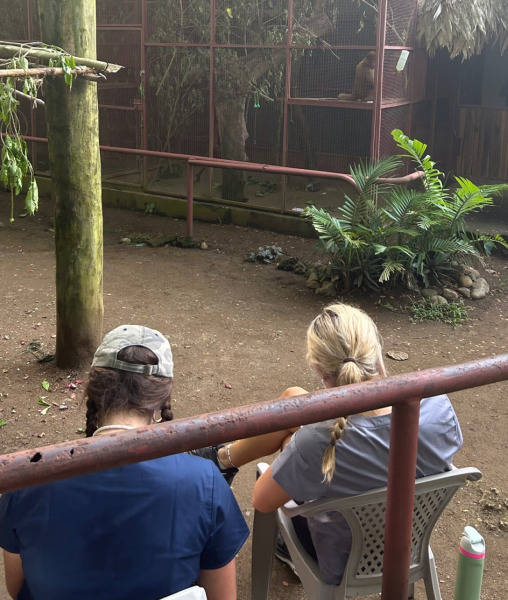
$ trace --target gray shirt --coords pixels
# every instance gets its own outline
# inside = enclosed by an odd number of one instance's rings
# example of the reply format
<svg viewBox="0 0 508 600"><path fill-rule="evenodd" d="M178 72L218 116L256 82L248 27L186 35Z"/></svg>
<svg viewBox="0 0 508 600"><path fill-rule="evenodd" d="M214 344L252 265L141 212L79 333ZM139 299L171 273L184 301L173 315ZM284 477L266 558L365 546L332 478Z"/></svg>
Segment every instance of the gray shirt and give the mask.
<svg viewBox="0 0 508 600"><path fill-rule="evenodd" d="M336 466L333 478L330 484L324 482L321 467L323 455L330 442L330 435L334 420L304 426L293 435L291 441L271 465L274 479L290 497L300 502L329 497L347 497L385 486L387 480L391 414L372 417L353 415L348 417L346 428L336 446ZM417 466L416 474L417 478L443 472L451 469L453 456L462 446L462 435L456 415L449 399L446 395L422 399L420 411ZM322 577L328 584L340 584L351 546L351 534L347 523L339 512L308 518L309 528L318 557Z"/></svg>

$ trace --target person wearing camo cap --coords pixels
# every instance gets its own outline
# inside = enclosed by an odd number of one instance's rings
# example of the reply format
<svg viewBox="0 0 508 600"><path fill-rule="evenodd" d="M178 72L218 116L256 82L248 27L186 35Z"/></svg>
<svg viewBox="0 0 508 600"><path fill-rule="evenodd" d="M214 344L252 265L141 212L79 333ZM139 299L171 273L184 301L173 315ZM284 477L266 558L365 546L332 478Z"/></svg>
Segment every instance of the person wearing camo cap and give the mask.
<svg viewBox="0 0 508 600"><path fill-rule="evenodd" d="M7 588L12 598L20 600L91 600L157 600L197 584L205 589L208 600L233 600L237 599L235 557L248 536L249 530L229 486L213 463L186 452L3 494L0 500L0 545L3 549ZM173 359L170 343L159 331L138 325L121 325L107 334L95 354L85 391L87 407L86 436L115 436L134 428L150 425L158 414L163 421L172 420L171 393L173 385Z"/></svg>

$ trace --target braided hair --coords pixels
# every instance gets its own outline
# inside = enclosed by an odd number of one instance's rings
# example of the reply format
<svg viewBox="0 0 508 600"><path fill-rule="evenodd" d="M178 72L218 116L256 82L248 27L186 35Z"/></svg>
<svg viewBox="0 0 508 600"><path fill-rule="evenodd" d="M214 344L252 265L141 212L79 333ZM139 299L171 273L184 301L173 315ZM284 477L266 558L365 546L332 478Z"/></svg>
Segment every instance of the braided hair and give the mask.
<svg viewBox="0 0 508 600"><path fill-rule="evenodd" d="M311 323L307 332L307 360L318 368L328 382L332 382L334 387L367 381L373 378L387 376L382 355L382 341L376 326L370 317L363 310L344 304L336 303L328 306ZM335 446L342 436L347 424L347 416L337 418L332 428L330 442L323 456L322 469L324 480L329 483L332 479L335 468Z"/></svg>
<svg viewBox="0 0 508 600"><path fill-rule="evenodd" d="M173 414L171 408L171 394L173 386L173 378L144 375L111 368L97 367L92 367L85 389L85 394L87 410L86 415L86 436L90 438L110 412L129 412L134 411L146 418L147 425L151 423L155 411L160 411L161 421L169 421L173 419ZM129 346L119 352L118 357L122 361L137 364L157 364L158 360L155 354L146 347L138 346Z"/></svg>

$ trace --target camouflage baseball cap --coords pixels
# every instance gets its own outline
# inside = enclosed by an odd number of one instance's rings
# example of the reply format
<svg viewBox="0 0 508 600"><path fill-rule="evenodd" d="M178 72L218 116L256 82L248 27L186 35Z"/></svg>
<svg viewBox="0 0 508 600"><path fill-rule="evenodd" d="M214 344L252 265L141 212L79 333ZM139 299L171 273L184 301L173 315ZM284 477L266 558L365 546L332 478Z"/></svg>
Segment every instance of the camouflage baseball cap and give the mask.
<svg viewBox="0 0 508 600"><path fill-rule="evenodd" d="M173 376L173 361L170 343L159 331L138 325L122 325L107 333L96 352L92 363L93 367L104 367L142 374L169 378ZM118 353L125 348L130 346L140 346L145 347L152 351L158 358L158 365L135 364L118 360Z"/></svg>

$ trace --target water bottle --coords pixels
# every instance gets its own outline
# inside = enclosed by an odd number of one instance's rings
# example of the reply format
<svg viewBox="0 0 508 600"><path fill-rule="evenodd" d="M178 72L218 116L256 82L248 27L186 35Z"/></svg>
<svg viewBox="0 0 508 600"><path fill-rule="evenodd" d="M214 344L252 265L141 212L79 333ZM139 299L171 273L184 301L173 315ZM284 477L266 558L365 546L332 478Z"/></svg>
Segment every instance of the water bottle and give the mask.
<svg viewBox="0 0 508 600"><path fill-rule="evenodd" d="M484 565L485 551L485 541L475 528L466 526L463 532L459 548L457 573L455 587L454 600L480 600L481 589Z"/></svg>

